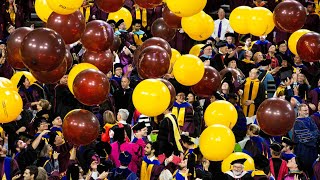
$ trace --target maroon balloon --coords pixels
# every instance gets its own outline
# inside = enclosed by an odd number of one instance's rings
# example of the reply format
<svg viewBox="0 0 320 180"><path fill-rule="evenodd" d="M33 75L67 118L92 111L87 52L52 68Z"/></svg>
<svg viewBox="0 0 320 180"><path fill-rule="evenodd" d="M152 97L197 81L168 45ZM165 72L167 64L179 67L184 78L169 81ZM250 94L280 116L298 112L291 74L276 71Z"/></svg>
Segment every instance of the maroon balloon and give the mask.
<svg viewBox="0 0 320 180"><path fill-rule="evenodd" d="M198 83L191 87L191 89L197 96L204 97L210 97L217 91L220 86L221 82L221 78L219 72L214 68L210 66L205 66L205 71L204 75L200 81Z"/></svg>
<svg viewBox="0 0 320 180"><path fill-rule="evenodd" d="M171 98L170 103L168 107L169 108L171 108L173 105L176 99L176 91L174 87L168 80L160 78L159 80L165 84L168 88L169 89Z"/></svg>
<svg viewBox="0 0 320 180"><path fill-rule="evenodd" d="M182 28L181 25L181 21L182 17L176 16L172 11L171 13L170 9L166 6L163 11L162 14L162 16L164 20L167 24L169 27L179 29L177 28Z"/></svg>
<svg viewBox="0 0 320 180"><path fill-rule="evenodd" d="M233 76L234 80L237 80L239 72L237 70L230 68L225 68L219 72L221 78L223 79L224 78L226 73L231 72L232 74L232 78Z"/></svg>
<svg viewBox="0 0 320 180"><path fill-rule="evenodd" d="M306 12L305 8L300 2L293 0L287 0L278 4L274 10L273 15L274 22L276 27L283 31L292 33L302 28L305 22L306 18Z"/></svg>
<svg viewBox="0 0 320 180"><path fill-rule="evenodd" d="M296 118L294 109L288 101L278 98L270 98L262 102L257 111L257 120L259 125L264 132L272 136L279 136L284 135L289 131L291 130L294 124Z"/></svg>
<svg viewBox="0 0 320 180"><path fill-rule="evenodd" d="M53 84L57 82L66 74L67 70L67 62L66 57L64 61L64 62L55 69L51 71L41 71L39 72L35 71L31 71L32 74L39 82L49 84Z"/></svg>
<svg viewBox="0 0 320 180"><path fill-rule="evenodd" d="M91 69L90 69L80 72L75 78L75 79L73 83L73 88L74 94L77 100L83 104L90 106L98 105L103 103L107 98L108 97L110 88L108 79L106 75L100 71Z"/></svg>
<svg viewBox="0 0 320 180"><path fill-rule="evenodd" d="M101 71L106 74L110 71L112 71L113 65L113 61L114 57L112 52L110 50L106 50L106 51L97 52L87 51L84 53L83 58L83 62L89 63L94 65Z"/></svg>
<svg viewBox="0 0 320 180"><path fill-rule="evenodd" d="M78 10L71 14L67 15L63 15L53 12L49 17L47 22L46 27L54 30L61 35L64 40L66 44L71 44L78 41L83 33L86 25L85 18L82 13Z"/></svg>
<svg viewBox="0 0 320 180"><path fill-rule="evenodd" d="M139 57L141 53L141 46L138 46L134 52L133 59L133 66L138 67L139 63Z"/></svg>
<svg viewBox="0 0 320 180"><path fill-rule="evenodd" d="M110 48L111 52L112 51L118 52L121 44L121 40L119 36L114 36L114 39L111 47Z"/></svg>
<svg viewBox="0 0 320 180"><path fill-rule="evenodd" d="M320 59L320 34L315 32L309 32L300 37L297 44L297 51L300 58L306 61L311 62L319 61Z"/></svg>
<svg viewBox="0 0 320 180"><path fill-rule="evenodd" d="M100 9L105 12L107 13L114 12L115 12L121 9L124 4L125 0L95 0L96 3L99 8Z"/></svg>
<svg viewBox="0 0 320 180"><path fill-rule="evenodd" d="M155 21L154 21L151 27L151 33L154 37L158 37L162 38L167 41L170 41L175 37L176 33L176 29L174 29L170 28L167 24L163 19L164 18L159 18Z"/></svg>
<svg viewBox="0 0 320 180"><path fill-rule="evenodd" d="M151 9L156 7L162 3L162 0L135 0L136 4L137 4L141 7L143 8L147 8Z"/></svg>
<svg viewBox="0 0 320 180"><path fill-rule="evenodd" d="M172 53L170 44L165 40L161 38L157 37L154 37L150 38L145 41L144 42L141 46L141 51L145 49L145 48L150 46L155 45L159 46L165 49L168 53L171 58L172 54Z"/></svg>
<svg viewBox="0 0 320 180"><path fill-rule="evenodd" d="M158 46L150 46L144 49L143 49L139 57L139 65L138 72L141 77L145 79L150 78L159 78L164 76L168 71L170 64L170 58L166 50Z"/></svg>
<svg viewBox="0 0 320 180"><path fill-rule="evenodd" d="M33 30L34 29L32 29L28 27L23 27L16 29L9 37L7 41L7 54L8 62L13 68L20 69L25 68L25 66L22 61L22 56L21 58L20 50L21 44L26 35Z"/></svg>
<svg viewBox="0 0 320 180"><path fill-rule="evenodd" d="M100 20L93 20L87 24L85 31L81 37L81 41L84 47L88 50L97 52L99 51L103 51L108 49L112 46L114 39L114 33L113 29L109 24L104 21Z"/></svg>
<svg viewBox="0 0 320 180"><path fill-rule="evenodd" d="M46 28L39 28L34 30L27 34L27 35L23 40L21 46L21 50L20 48L23 63L32 71L49 71L53 70L59 66L63 62L65 55L66 51L66 47L64 41L60 35L54 31L50 29Z"/></svg>
<svg viewBox="0 0 320 180"><path fill-rule="evenodd" d="M62 127L63 131L63 135L66 140L72 144L79 145L87 145L91 143L98 137L99 133L99 121L95 115L91 112L86 110L80 109L76 109L71 111L65 116Z"/></svg>
<svg viewBox="0 0 320 180"><path fill-rule="evenodd" d="M69 49L67 48L66 50L65 59L67 63L67 69L70 69L72 67L73 63L73 59L72 54L71 54Z"/></svg>

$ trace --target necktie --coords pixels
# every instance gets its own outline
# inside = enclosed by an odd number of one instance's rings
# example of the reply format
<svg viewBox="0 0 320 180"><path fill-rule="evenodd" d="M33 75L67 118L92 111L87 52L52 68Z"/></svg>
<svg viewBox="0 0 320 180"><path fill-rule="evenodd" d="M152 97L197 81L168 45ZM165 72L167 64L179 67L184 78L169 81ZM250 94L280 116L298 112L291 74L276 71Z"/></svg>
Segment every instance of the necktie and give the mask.
<svg viewBox="0 0 320 180"><path fill-rule="evenodd" d="M222 21L220 21L218 29L218 38L222 37L221 36L222 26Z"/></svg>

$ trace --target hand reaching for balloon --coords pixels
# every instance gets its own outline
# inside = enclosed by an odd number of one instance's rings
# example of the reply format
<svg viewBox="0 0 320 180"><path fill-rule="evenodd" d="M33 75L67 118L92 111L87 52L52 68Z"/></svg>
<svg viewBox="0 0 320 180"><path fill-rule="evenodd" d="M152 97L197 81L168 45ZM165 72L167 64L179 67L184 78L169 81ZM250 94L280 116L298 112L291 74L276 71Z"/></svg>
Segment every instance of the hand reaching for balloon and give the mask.
<svg viewBox="0 0 320 180"><path fill-rule="evenodd" d="M53 159L56 160L57 160L60 153L59 153L55 151L54 151L53 155Z"/></svg>

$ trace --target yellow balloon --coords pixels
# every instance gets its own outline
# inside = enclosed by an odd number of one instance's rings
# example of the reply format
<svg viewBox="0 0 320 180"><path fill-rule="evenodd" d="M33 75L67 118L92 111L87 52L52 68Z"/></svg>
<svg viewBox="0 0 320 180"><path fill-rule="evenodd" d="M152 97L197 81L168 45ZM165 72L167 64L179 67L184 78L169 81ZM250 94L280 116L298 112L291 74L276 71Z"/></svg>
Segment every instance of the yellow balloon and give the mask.
<svg viewBox="0 0 320 180"><path fill-rule="evenodd" d="M197 44L195 45L190 49L189 54L196 55L194 56L199 56L201 51L201 48L205 45L203 44Z"/></svg>
<svg viewBox="0 0 320 180"><path fill-rule="evenodd" d="M0 90L0 123L7 123L16 120L17 117L19 116L23 109L23 102L21 97L17 91L7 90Z"/></svg>
<svg viewBox="0 0 320 180"><path fill-rule="evenodd" d="M173 72L174 76L179 83L186 86L191 86L197 84L202 78L204 74L205 69L204 68L204 63L196 56L188 54L189 55L183 55L179 58L177 60L173 67Z"/></svg>
<svg viewBox="0 0 320 180"><path fill-rule="evenodd" d="M77 65L72 68L68 76L68 85L69 89L72 93L73 95L73 84L74 80L79 73L85 70L89 69L93 69L97 70L99 69L95 66L91 64L87 63L81 63Z"/></svg>
<svg viewBox="0 0 320 180"><path fill-rule="evenodd" d="M231 162L238 159L243 159L243 158L247 159L244 164L244 170L246 171L250 171L255 170L254 159L253 161L252 157L247 154L241 152L238 152L230 154L227 158L223 160L221 168L222 172L224 172L224 173L230 170L231 170Z"/></svg>
<svg viewBox="0 0 320 180"><path fill-rule="evenodd" d="M209 160L214 161L221 161L228 157L233 151L235 146L235 137L232 131L227 127L222 125L216 124L208 127L201 133L199 143L200 150L204 157Z"/></svg>
<svg viewBox="0 0 320 180"><path fill-rule="evenodd" d="M155 79L146 79L139 83L136 87L133 92L132 98L134 106L139 112L148 116L157 116L161 114L168 108L170 101L171 95L170 97L170 92L168 88L164 83L159 80Z"/></svg>
<svg viewBox="0 0 320 180"><path fill-rule="evenodd" d="M297 43L300 38L300 37L309 32L311 31L306 29L301 29L296 31L290 36L290 37L288 41L288 46L290 50L293 54L298 55L296 47L297 45Z"/></svg>
<svg viewBox="0 0 320 180"><path fill-rule="evenodd" d="M113 21L117 22L121 19L123 19L126 26L127 31L131 26L132 22L132 16L129 10L123 7L121 9L115 12L109 13L108 18L108 20L115 20Z"/></svg>
<svg viewBox="0 0 320 180"><path fill-rule="evenodd" d="M238 115L237 111L234 106L230 102L222 100L220 100L212 103L208 106L204 114L204 119L207 126L210 126L214 124L220 124L230 128L231 129L233 128L237 121Z"/></svg>
<svg viewBox="0 0 320 180"><path fill-rule="evenodd" d="M188 0L187 2L184 0L166 0L166 3L169 9L176 15L182 17L187 17L192 16L198 13L203 10L206 5L207 1L208 0Z"/></svg>
<svg viewBox="0 0 320 180"><path fill-rule="evenodd" d="M254 35L255 36L260 36L269 34L273 29L275 25L273 19L273 13L269 10L267 8L261 7L256 7L251 10L249 15L250 17L248 23L248 27L250 34Z"/></svg>
<svg viewBox="0 0 320 180"><path fill-rule="evenodd" d="M211 36L214 30L214 22L210 15L208 15L204 12L202 11L190 17L183 17L181 21L181 23L182 27L186 34L188 34L190 38L199 41L205 40Z"/></svg>
<svg viewBox="0 0 320 180"><path fill-rule="evenodd" d="M48 6L55 12L59 14L66 15L71 14L78 10L82 5L84 0L47 0Z"/></svg>
<svg viewBox="0 0 320 180"><path fill-rule="evenodd" d="M35 3L35 11L37 15L43 22L47 22L48 19L52 12L53 12L51 8L48 6L47 1L48 0L36 0Z"/></svg>
<svg viewBox="0 0 320 180"><path fill-rule="evenodd" d="M29 72L25 71L17 71L11 78L10 80L16 88L23 74L24 75L25 75L28 80L29 80L30 84L32 84L37 81L33 75Z"/></svg>
<svg viewBox="0 0 320 180"><path fill-rule="evenodd" d="M12 83L12 81L6 78L0 77L0 90L9 90L18 91L17 87Z"/></svg>
<svg viewBox="0 0 320 180"><path fill-rule="evenodd" d="M249 15L252 9L251 7L245 6L239 6L232 11L230 15L229 20L230 25L234 31L240 34L247 34L250 32L248 28L249 22Z"/></svg>
<svg viewBox="0 0 320 180"><path fill-rule="evenodd" d="M173 72L172 71L173 66L178 58L182 56L181 55L180 52L173 48L171 48L172 54L170 61L170 66L168 72L169 73Z"/></svg>

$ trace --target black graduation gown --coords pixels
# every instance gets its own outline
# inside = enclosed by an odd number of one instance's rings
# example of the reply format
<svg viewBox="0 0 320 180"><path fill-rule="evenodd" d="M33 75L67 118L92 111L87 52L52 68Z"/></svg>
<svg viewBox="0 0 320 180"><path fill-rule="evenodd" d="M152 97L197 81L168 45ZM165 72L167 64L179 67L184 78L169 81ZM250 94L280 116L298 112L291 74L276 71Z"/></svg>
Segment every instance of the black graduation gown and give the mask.
<svg viewBox="0 0 320 180"><path fill-rule="evenodd" d="M159 127L159 132L157 138L157 140L159 144L159 154L161 154L165 153L166 157L169 157L172 153L173 152L177 155L181 154L180 153L177 147L174 135L173 125L170 120L170 119L166 117L160 122ZM176 122L178 125L176 117L173 115L172 115L174 118Z"/></svg>
<svg viewBox="0 0 320 180"><path fill-rule="evenodd" d="M217 54L214 56L212 61L210 61L210 66L214 67L218 72L219 70L219 72L225 68L224 64L224 60L223 55L219 53L220 54ZM227 54L224 56L226 57L229 55Z"/></svg>

